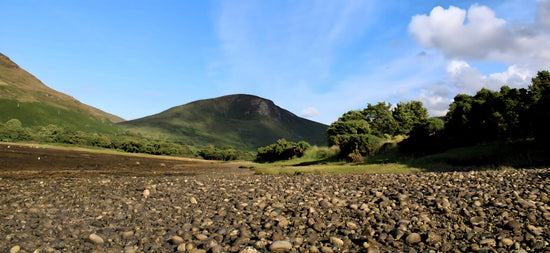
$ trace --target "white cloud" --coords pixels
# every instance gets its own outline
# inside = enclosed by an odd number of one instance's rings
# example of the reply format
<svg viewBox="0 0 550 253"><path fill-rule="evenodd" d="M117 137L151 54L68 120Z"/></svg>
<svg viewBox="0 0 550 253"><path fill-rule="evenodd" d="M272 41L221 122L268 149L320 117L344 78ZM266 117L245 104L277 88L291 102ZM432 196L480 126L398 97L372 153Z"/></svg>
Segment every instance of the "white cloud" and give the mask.
<svg viewBox="0 0 550 253"><path fill-rule="evenodd" d="M539 1L539 12L536 24L508 24L505 20L497 18L493 10L485 6L472 5L468 11L452 6L447 9L438 6L433 9L429 15L417 15L413 17L409 25L409 31L413 36L418 44L431 49L441 50L449 59L492 61L502 62L509 65L514 64L522 65L534 68L540 68L547 67L550 62L550 39L549 18L545 13L549 12L549 0Z"/></svg>
<svg viewBox="0 0 550 253"><path fill-rule="evenodd" d="M432 115L437 116L441 116L445 114L448 109L448 105L452 102L452 96L461 93L472 95L481 89L485 88L497 91L505 85L516 88L526 87L530 80L536 73L529 70L521 68L515 65L510 66L505 72L495 73L488 75L484 75L464 61L454 60L447 65L447 71L445 79L434 85L427 86L422 89L416 99L422 101L429 110Z"/></svg>
<svg viewBox="0 0 550 253"><path fill-rule="evenodd" d="M306 117L315 117L320 115L319 111L316 109L312 107L310 107L305 109L301 112L301 116Z"/></svg>
<svg viewBox="0 0 550 253"><path fill-rule="evenodd" d="M417 15L413 17L409 25L409 31L417 43L427 48L442 52L447 60L445 77L434 85L425 86L416 98L424 102L432 115L444 115L453 96L459 93L473 94L482 88L497 90L504 85L514 88L526 88L530 83L531 78L539 71L550 67L550 17L550 0L539 0L535 23L517 24L509 24L504 19L498 18L493 10L485 6L472 5L468 11L451 6L447 9L440 7L433 8L429 15ZM480 63L504 63L508 68L502 72L483 74L478 68L470 66L469 61Z"/></svg>

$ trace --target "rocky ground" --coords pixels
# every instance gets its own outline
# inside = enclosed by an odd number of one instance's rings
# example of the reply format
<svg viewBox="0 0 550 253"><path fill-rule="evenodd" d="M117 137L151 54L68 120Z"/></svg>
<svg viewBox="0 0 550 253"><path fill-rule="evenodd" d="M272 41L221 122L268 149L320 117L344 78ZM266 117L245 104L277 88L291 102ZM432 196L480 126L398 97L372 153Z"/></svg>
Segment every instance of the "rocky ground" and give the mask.
<svg viewBox="0 0 550 253"><path fill-rule="evenodd" d="M54 177L38 174L31 177L15 177L5 173L0 180L0 252L348 252L550 252L550 169L469 172L425 173L402 175L271 176L255 175L234 166L225 168L224 173L172 174L139 176L119 175L115 173L80 176L74 173L58 174Z"/></svg>

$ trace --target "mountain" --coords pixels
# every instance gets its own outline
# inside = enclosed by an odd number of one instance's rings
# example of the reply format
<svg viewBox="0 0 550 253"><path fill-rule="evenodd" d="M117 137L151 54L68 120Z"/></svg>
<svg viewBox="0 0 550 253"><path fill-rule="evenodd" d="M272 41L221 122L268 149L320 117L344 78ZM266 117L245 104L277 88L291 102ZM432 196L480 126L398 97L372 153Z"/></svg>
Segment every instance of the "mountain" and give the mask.
<svg viewBox="0 0 550 253"><path fill-rule="evenodd" d="M20 67L6 56L0 53L0 123L14 118L19 119L25 127L40 126L44 126L50 124L66 127L70 127L83 131L104 133L117 132L119 128L114 123L124 121L124 119L100 110L82 103L72 97L60 92L53 90L45 85L38 79Z"/></svg>
<svg viewBox="0 0 550 253"><path fill-rule="evenodd" d="M140 132L147 135L169 136L185 143L197 146L202 146L209 144L220 146L225 145L230 145L236 148L247 150L253 150L259 147L268 145L275 142L279 139L284 138L289 141L299 141L303 140L313 145L327 145L326 131L329 126L296 116L290 112L275 105L272 101L252 95L238 95L230 95L212 99L200 100L172 108L158 114L134 120L118 123L118 125L128 130Z"/></svg>

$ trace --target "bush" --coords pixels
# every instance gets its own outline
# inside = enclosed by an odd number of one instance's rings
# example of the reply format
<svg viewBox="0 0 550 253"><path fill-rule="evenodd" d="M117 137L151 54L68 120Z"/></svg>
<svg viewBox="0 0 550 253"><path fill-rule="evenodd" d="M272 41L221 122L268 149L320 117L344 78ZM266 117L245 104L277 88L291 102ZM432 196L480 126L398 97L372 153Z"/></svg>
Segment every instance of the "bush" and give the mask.
<svg viewBox="0 0 550 253"><path fill-rule="evenodd" d="M304 156L305 151L311 147L307 142L301 141L297 143L293 142L288 142L284 139L280 139L275 143L265 147L258 148L257 161L262 162L271 162L281 160L288 160Z"/></svg>
<svg viewBox="0 0 550 253"><path fill-rule="evenodd" d="M356 153L363 155L370 155L374 153L376 147L381 143L382 143L383 139L373 135L369 134L348 134L346 135L340 135L334 136L335 145L336 143L340 148L341 156L348 156L349 154Z"/></svg>
<svg viewBox="0 0 550 253"><path fill-rule="evenodd" d="M199 153L200 156L207 160L219 160L223 161L240 160L254 160L254 155L248 152L244 152L239 150L236 150L231 146L226 145L221 148L217 148L212 145L208 145L208 146L200 150Z"/></svg>

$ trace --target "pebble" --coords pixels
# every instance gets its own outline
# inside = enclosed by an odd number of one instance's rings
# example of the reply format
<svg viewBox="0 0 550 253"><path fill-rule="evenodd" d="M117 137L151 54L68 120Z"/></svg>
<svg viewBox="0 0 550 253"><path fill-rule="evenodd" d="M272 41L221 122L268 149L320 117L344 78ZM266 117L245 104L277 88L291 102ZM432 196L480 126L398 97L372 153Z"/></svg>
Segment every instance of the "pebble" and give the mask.
<svg viewBox="0 0 550 253"><path fill-rule="evenodd" d="M104 242L103 238L102 238L96 234L94 233L95 234L90 234L88 238L89 238L90 241L96 244L103 244Z"/></svg>
<svg viewBox="0 0 550 253"><path fill-rule="evenodd" d="M134 232L132 231L126 231L122 233L123 240L124 239L129 239L133 237L134 236Z"/></svg>
<svg viewBox="0 0 550 253"><path fill-rule="evenodd" d="M406 241L408 245L416 244L420 242L421 242L421 235L417 233L411 233L406 237Z"/></svg>
<svg viewBox="0 0 550 253"><path fill-rule="evenodd" d="M184 241L184 239L182 237L178 236L171 236L169 240L172 244L177 245L181 245Z"/></svg>
<svg viewBox="0 0 550 253"><path fill-rule="evenodd" d="M0 234L0 252L8 252L17 245L20 252L31 252L36 249L42 252L252 252L431 252L509 252L513 250L548 251L548 234L550 230L550 203L544 199L550 197L550 169L422 173L404 175L333 175L271 176L258 175L240 176L215 175L134 177L130 176L72 177L40 177L22 180L5 177L0 181L0 190L4 197L0 203L0 216L2 223Z"/></svg>
<svg viewBox="0 0 550 253"><path fill-rule="evenodd" d="M322 246L320 249L321 252L324 253L332 253L334 252L332 248L331 250L331 248L326 246Z"/></svg>
<svg viewBox="0 0 550 253"><path fill-rule="evenodd" d="M177 250L179 252L186 252L187 248L187 245L184 243L182 243L178 245Z"/></svg>
<svg viewBox="0 0 550 253"><path fill-rule="evenodd" d="M13 246L10 250L10 253L16 253L20 251L20 246L16 245L17 246Z"/></svg>
<svg viewBox="0 0 550 253"><path fill-rule="evenodd" d="M287 252L292 248L292 244L288 241L284 240L280 240L278 241L274 241L269 248L270 251L273 252Z"/></svg>
<svg viewBox="0 0 550 253"><path fill-rule="evenodd" d="M330 243L331 243L336 247L342 247L344 244L344 242L340 239L336 237L330 237Z"/></svg>
<svg viewBox="0 0 550 253"><path fill-rule="evenodd" d="M506 247L510 246L514 244L514 241L508 238L505 238L501 239L501 241L502 245Z"/></svg>

